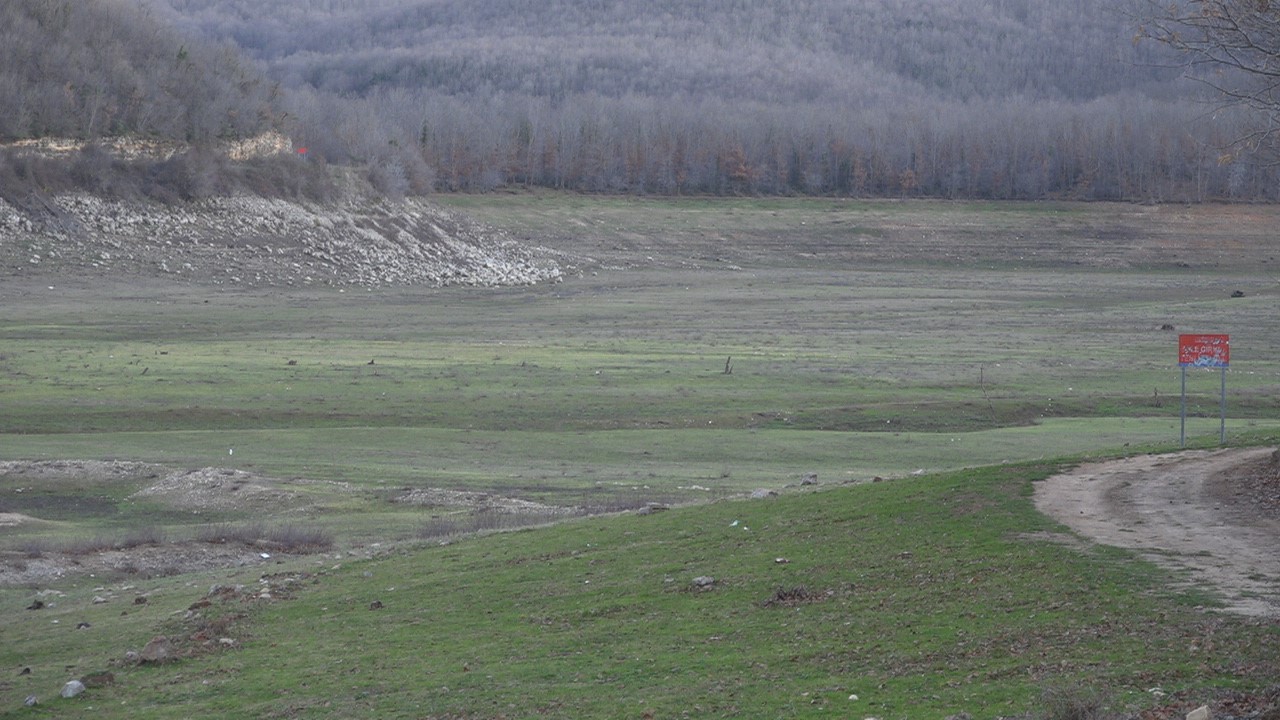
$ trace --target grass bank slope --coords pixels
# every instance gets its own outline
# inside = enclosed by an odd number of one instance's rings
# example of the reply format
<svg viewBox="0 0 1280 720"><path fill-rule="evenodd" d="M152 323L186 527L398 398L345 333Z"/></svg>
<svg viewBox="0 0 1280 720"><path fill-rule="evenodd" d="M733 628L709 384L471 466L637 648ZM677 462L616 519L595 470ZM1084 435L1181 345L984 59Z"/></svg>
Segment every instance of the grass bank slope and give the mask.
<svg viewBox="0 0 1280 720"><path fill-rule="evenodd" d="M251 717L576 718L667 717L941 717L965 711L979 718L1036 712L1047 689L1100 694L1116 712L1157 702L1151 689L1208 693L1207 688L1257 688L1280 674L1280 634L1276 627L1213 614L1200 593L1169 590L1169 575L1120 551L1083 545L1035 512L1029 499L1034 482L1059 469L1053 462L963 472L655 513L580 520L549 528L469 539L352 562L328 558L319 564L280 567L281 573L219 578L249 585L237 593L208 596L208 584L171 579L121 587L71 587L52 609L22 611L31 595L2 591L8 622L0 664L12 670L0 684L0 709L20 709L25 695L52 696L67 678L111 667L116 681L74 699L42 701L32 716L85 712L100 718ZM160 631L195 656L170 664L127 666L118 662L126 648L139 648ZM132 595L147 595L148 603L120 608Z"/></svg>

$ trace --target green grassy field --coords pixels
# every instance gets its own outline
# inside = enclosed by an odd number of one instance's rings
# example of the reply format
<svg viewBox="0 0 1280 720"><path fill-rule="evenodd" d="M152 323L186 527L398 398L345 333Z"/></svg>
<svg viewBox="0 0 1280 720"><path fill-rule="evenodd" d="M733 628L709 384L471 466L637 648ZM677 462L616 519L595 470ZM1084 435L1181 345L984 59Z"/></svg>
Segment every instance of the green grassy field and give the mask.
<svg viewBox="0 0 1280 720"><path fill-rule="evenodd" d="M1066 544L1030 504L1030 484L1066 461L1177 448L1179 425L1178 332L1231 333L1228 436L1231 444L1274 443L1280 435L1280 329L1273 233L1280 211L1267 208L1142 208L1134 206L584 198L538 195L441 198L485 221L561 251L579 271L557 285L504 289L226 290L141 281L109 285L8 277L0 287L0 460L124 460L184 469L233 468L289 481L296 499L278 507L193 512L136 496L153 478L69 479L34 490L27 476L0 474L0 509L48 521L0 527L8 564L32 562L24 546L150 528L170 539L192 538L213 524L252 520L317 528L335 539L330 552L264 568L164 578L125 573L0 589L6 615L0 711L55 716L70 707L104 717L620 717L725 716L994 717L1032 710L1045 689L1096 687L1121 707L1153 701L1147 688L1256 687L1276 676L1276 628L1196 611L1212 597L1168 589L1168 575L1117 551ZM429 488L476 491L556 506L619 510L652 501L679 507L653 516L613 516L417 548L427 525L467 511L390 503L398 493ZM156 667L121 667L118 659L159 632L189 638L201 621L237 640L234 648ZM284 601L225 600L180 620L213 582L250 584L274 569L300 579ZM1189 373L1191 445L1217 445L1218 374ZM61 705L52 697L65 679L112 667L118 682ZM53 609L22 611L38 589L66 592ZM759 487L783 491L770 501L732 500ZM819 477L818 493L795 487L810 472ZM701 574L719 578L709 591L691 588ZM122 607L145 591L148 605ZM43 704L20 708L30 692Z"/></svg>

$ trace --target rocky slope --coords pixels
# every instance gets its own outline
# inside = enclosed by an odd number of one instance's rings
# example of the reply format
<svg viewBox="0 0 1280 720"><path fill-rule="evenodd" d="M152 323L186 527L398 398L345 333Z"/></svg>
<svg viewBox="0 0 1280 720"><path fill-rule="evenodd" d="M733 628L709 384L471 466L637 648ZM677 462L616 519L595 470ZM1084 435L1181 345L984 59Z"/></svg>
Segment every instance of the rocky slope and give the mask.
<svg viewBox="0 0 1280 720"><path fill-rule="evenodd" d="M397 202L352 200L325 206L251 197L219 198L178 206L108 200L81 194L32 199L21 209L0 199L0 276L80 275L118 278L160 276L201 284L244 286L291 286L314 285L370 287L393 285L453 285L496 286L555 282L572 269L573 260L549 249L521 243L507 235L416 198Z"/></svg>

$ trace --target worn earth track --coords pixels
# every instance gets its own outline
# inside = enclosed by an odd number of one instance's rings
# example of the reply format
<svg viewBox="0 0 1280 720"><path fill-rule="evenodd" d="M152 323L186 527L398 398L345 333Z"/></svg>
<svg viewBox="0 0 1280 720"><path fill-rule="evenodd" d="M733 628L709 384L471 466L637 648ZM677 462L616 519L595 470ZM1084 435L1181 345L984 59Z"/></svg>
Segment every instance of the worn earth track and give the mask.
<svg viewBox="0 0 1280 720"><path fill-rule="evenodd" d="M1280 618L1280 515L1277 506L1280 495L1280 455L1273 448L1251 448L1214 451L1190 451L1176 454L1137 456L1115 461L1084 465L1036 484L1035 506L1086 538L1104 544L1134 549L1162 565L1188 571L1191 582L1208 587L1221 596L1227 611L1258 617Z"/></svg>

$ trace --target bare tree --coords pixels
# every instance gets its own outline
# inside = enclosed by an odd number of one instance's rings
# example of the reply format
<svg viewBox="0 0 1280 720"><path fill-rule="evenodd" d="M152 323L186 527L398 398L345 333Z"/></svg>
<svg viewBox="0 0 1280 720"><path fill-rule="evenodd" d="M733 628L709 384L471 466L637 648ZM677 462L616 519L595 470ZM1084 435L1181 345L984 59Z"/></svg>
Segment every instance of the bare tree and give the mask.
<svg viewBox="0 0 1280 720"><path fill-rule="evenodd" d="M1273 162L1280 162L1280 3L1269 0L1145 0L1138 37L1154 40L1180 51L1186 59L1189 76L1210 86L1227 105L1245 108L1256 114L1259 123L1237 141L1242 148L1262 152Z"/></svg>

